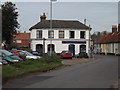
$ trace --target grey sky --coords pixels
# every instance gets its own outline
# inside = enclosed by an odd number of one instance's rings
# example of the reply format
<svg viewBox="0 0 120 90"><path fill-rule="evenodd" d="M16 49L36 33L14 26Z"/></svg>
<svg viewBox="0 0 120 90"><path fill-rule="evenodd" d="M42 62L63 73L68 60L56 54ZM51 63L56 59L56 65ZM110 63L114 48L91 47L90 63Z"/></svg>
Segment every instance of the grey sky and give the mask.
<svg viewBox="0 0 120 90"><path fill-rule="evenodd" d="M117 24L118 22L118 3L116 2L83 2L54 2L53 5L53 19L58 20L78 20L83 23L83 21L86 17L87 21L87 25L91 25L92 29L92 32L97 31L103 31L108 30L106 31L111 31L111 26ZM43 12L47 13L47 19L51 18L50 17L50 3L48 2L15 2L17 3L13 2L15 3L17 8L18 8L19 16L18 20L21 26L19 30L22 31L29 31L29 28L34 25L40 21L40 14L41 16Z"/></svg>

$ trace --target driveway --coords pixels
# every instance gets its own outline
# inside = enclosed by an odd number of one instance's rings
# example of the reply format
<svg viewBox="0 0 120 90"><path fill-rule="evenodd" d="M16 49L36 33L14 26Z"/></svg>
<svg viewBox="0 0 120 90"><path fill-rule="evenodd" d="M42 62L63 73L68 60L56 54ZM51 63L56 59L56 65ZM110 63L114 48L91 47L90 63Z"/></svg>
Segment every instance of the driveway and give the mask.
<svg viewBox="0 0 120 90"><path fill-rule="evenodd" d="M39 88L110 88L118 79L118 57L113 56L109 56L99 55L95 57L99 60L94 60L88 63L78 64L80 63L76 64L66 67L57 70L53 70L53 71L40 74L33 75L32 77L25 78L13 81L10 82L3 86L5 88Z"/></svg>

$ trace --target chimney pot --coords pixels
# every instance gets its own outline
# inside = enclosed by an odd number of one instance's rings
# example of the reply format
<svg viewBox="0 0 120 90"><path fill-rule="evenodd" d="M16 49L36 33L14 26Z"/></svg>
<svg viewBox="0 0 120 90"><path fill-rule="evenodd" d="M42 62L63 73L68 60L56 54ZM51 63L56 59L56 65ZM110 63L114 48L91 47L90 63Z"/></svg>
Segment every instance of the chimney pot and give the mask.
<svg viewBox="0 0 120 90"><path fill-rule="evenodd" d="M40 19L41 21L46 20L46 16L44 12L42 16L40 16Z"/></svg>
<svg viewBox="0 0 120 90"><path fill-rule="evenodd" d="M117 25L112 25L112 32L116 32L117 30Z"/></svg>

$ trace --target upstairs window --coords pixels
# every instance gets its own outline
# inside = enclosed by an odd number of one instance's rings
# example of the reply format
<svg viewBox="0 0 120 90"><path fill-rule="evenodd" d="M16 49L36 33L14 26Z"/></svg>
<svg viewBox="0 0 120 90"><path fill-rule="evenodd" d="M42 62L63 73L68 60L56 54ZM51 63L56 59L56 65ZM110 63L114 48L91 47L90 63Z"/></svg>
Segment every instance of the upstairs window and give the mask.
<svg viewBox="0 0 120 90"><path fill-rule="evenodd" d="M70 38L74 38L75 34L74 36L74 31L70 31L69 35L70 33Z"/></svg>
<svg viewBox="0 0 120 90"><path fill-rule="evenodd" d="M48 38L54 38L54 31L48 31Z"/></svg>
<svg viewBox="0 0 120 90"><path fill-rule="evenodd" d="M42 30L37 30L37 38L42 38Z"/></svg>
<svg viewBox="0 0 120 90"><path fill-rule="evenodd" d="M85 39L85 31L80 31L80 37L81 39Z"/></svg>
<svg viewBox="0 0 120 90"><path fill-rule="evenodd" d="M22 43L22 40L16 40L16 43Z"/></svg>
<svg viewBox="0 0 120 90"><path fill-rule="evenodd" d="M64 31L59 31L59 38L64 38Z"/></svg>

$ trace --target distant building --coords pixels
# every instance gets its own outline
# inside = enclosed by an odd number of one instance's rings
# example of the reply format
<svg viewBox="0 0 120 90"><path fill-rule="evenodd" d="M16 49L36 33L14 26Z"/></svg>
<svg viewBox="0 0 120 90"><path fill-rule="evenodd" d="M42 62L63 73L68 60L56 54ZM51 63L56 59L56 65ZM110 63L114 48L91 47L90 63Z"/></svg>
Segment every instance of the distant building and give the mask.
<svg viewBox="0 0 120 90"><path fill-rule="evenodd" d="M52 32L50 29L50 20L46 20L46 18L45 14L39 18L42 20L35 25L30 28L31 34L31 48L33 51L37 51L42 53L43 51L43 41L44 37L46 39L45 42L45 52L46 54L49 50L50 52L50 41L52 36L52 51L55 51L56 53L60 53L64 50L70 50L73 54L73 55L77 54L81 52L85 52L88 53L89 43L89 31L90 31L89 27L84 24L80 23L82 22L71 20L52 20Z"/></svg>
<svg viewBox="0 0 120 90"><path fill-rule="evenodd" d="M14 43L19 47L28 47L26 48L30 47L30 33L16 33L18 34L14 35Z"/></svg>
<svg viewBox="0 0 120 90"><path fill-rule="evenodd" d="M115 54L116 56L116 54L120 55L120 24L118 25L118 29L116 25L113 25L112 28L112 32L108 34L105 32L103 34L99 39L94 42L95 45L97 49L98 54L99 53L110 54Z"/></svg>

